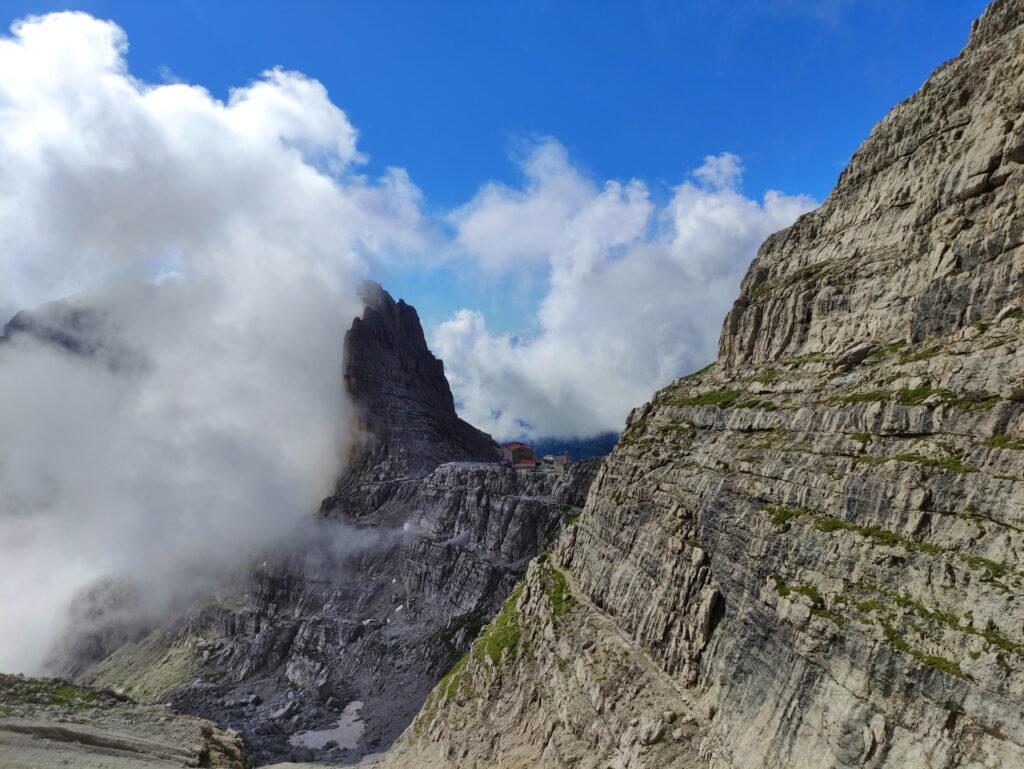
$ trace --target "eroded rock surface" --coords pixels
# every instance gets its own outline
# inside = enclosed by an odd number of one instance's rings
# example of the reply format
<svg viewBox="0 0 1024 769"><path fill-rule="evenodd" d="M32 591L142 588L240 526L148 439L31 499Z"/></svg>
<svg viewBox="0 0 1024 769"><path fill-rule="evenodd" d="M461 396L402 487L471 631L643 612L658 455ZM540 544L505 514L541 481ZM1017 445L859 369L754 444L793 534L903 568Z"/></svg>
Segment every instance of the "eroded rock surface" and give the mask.
<svg viewBox="0 0 1024 769"><path fill-rule="evenodd" d="M583 514L546 559L532 566L525 581L466 657L444 678L385 763L390 767L808 767L990 767L1024 767L1024 337L1024 1L997 0L979 20L964 51L882 121L852 159L826 203L762 245L725 322L717 364L671 385L631 414L625 433L591 488Z"/></svg>

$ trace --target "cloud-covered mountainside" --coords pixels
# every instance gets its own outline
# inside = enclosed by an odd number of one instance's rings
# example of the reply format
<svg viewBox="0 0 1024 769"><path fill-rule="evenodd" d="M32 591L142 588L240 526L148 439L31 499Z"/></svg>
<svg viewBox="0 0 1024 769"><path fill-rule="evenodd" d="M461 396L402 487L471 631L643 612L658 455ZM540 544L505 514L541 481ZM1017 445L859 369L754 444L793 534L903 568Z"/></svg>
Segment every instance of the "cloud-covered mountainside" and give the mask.
<svg viewBox="0 0 1024 769"><path fill-rule="evenodd" d="M353 289L372 255L420 242L417 194L400 171L374 182L357 175L356 131L318 83L296 73L271 70L221 103L200 87L142 84L127 72L125 33L113 24L70 12L25 20L0 46L0 303L9 312L70 294L66 303L37 311L36 324L74 308L102 308L86 313L89 355L84 357L20 332L0 348L0 670L37 670L72 596L101 576L123 576L140 585L145 610L160 611L295 528L330 490L345 439L341 380L341 334L358 308Z"/></svg>
<svg viewBox="0 0 1024 769"><path fill-rule="evenodd" d="M341 370L341 334L360 307L353 288L363 277L393 260L412 270L431 270L430 254L452 255L470 276L547 281L534 336L520 341L489 331L485 317L473 309L461 309L431 334L435 352L443 358L463 417L496 435L584 436L620 429L627 410L656 386L711 359L719 320L760 240L815 203L773 192L756 201L741 193L741 160L729 154L710 157L661 204L643 181L595 183L554 140L540 141L525 156L521 189L490 183L442 221L426 215L421 193L401 168L371 179L363 171L356 130L318 81L296 72L269 70L220 101L195 84L146 84L128 72L126 35L117 25L80 13L60 13L18 21L0 41L0 312L4 320L25 309L0 349L0 670L38 670L73 596L102 578L122 578L136 587L142 612L162 612L293 530L331 489L348 436ZM78 348L54 342L45 330L71 318Z"/></svg>

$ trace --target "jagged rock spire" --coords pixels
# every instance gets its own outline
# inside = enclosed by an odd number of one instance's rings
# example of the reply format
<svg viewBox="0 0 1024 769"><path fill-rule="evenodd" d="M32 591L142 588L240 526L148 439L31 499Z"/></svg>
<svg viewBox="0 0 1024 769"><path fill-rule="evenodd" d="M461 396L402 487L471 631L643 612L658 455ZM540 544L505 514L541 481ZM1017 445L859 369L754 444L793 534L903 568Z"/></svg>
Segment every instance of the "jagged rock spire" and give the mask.
<svg viewBox="0 0 1024 769"><path fill-rule="evenodd" d="M492 438L458 418L442 362L430 353L416 309L401 300L397 301L376 282L365 282L359 290L365 306L362 316L355 319L344 340L344 382L356 408L355 432L356 442L348 467L333 502L340 505L346 491L383 480L423 475L446 461L494 461L497 457L497 448ZM365 498L365 487L358 497Z"/></svg>

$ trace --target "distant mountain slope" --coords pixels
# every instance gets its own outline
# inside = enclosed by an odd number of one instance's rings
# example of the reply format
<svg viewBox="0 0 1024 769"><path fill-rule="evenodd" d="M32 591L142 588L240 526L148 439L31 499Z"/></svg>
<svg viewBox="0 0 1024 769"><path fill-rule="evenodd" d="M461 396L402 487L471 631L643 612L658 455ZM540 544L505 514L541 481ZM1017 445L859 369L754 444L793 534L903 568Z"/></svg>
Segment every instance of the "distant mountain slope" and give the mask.
<svg viewBox="0 0 1024 769"><path fill-rule="evenodd" d="M465 652L482 625L494 616L530 562L581 509L598 463L575 463L567 474L520 472L498 466L495 442L457 417L442 363L428 351L416 310L371 283L364 288L366 308L345 337L344 383L357 408L359 439L336 494L323 501L317 526L295 543L284 544L185 615L134 635L89 613L87 595L78 603L88 617L81 636L69 640L62 668L86 683L123 688L141 700L171 702L176 708L234 728L245 740L247 757L257 762L286 759L348 761L386 748L410 722L436 681ZM351 742L303 746L294 742L299 733L329 729L350 705L362 715Z"/></svg>
<svg viewBox="0 0 1024 769"><path fill-rule="evenodd" d="M962 55L939 68L913 97L895 107L857 151L824 205L763 243L724 326L716 365L672 384L635 411L592 487L583 513L545 560L538 561L472 650L444 679L386 761L385 767L735 768L876 769L1024 767L1024 435L1024 0L996 0L978 22Z"/></svg>

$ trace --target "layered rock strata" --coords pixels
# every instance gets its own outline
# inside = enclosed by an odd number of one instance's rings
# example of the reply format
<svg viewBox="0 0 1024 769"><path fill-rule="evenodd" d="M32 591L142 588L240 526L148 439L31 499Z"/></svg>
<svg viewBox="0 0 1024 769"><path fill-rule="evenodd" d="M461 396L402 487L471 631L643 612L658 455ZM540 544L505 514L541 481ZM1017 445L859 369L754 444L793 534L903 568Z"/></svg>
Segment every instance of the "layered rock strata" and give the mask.
<svg viewBox="0 0 1024 769"><path fill-rule="evenodd" d="M544 561L535 563L502 612L437 688L385 763L389 767L808 767L1024 767L1024 238L1024 1L998 0L980 17L962 54L938 69L916 95L894 108L855 154L825 204L764 243L724 324L717 363L666 388L631 414L626 430L592 486L583 514Z"/></svg>

